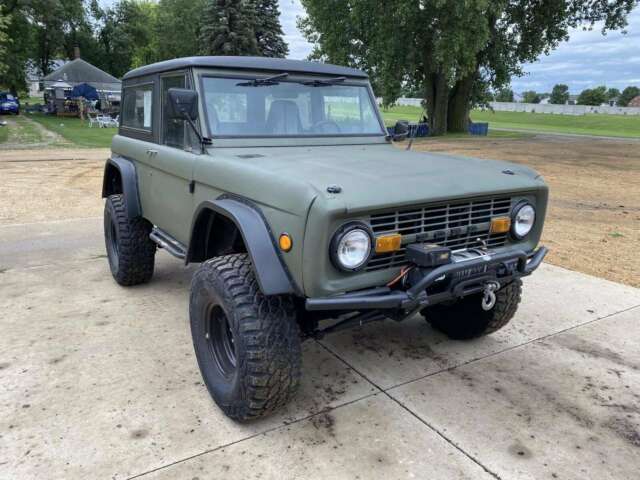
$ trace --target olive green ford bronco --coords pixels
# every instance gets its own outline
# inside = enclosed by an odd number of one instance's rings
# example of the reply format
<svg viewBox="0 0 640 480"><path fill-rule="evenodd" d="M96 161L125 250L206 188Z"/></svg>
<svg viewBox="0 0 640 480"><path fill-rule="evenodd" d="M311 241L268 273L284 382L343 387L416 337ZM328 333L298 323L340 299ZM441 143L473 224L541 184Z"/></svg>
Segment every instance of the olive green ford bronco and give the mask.
<svg viewBox="0 0 640 480"><path fill-rule="evenodd" d="M395 147L391 141L406 136L406 124L400 124L392 137L387 133L366 74L358 70L326 64L278 59L241 57L194 57L167 61L135 69L124 76L120 124L104 174L104 231L110 269L117 283L127 286L151 281L158 247L187 263L200 263L191 282L189 313L194 349L204 381L215 402L230 418L245 420L265 415L285 403L298 387L301 373L301 342L339 329L384 319L401 321L419 312L436 329L455 339L469 339L497 331L514 316L521 296L522 279L542 263L547 249L538 247L549 193L541 175L523 166L496 161L409 151Z"/></svg>

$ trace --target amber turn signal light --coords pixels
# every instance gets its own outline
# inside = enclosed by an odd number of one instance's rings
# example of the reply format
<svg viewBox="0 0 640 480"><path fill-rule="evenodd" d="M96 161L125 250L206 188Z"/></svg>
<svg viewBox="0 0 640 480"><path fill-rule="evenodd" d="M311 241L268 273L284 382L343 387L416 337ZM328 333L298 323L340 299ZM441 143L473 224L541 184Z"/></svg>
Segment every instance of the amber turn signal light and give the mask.
<svg viewBox="0 0 640 480"><path fill-rule="evenodd" d="M491 234L506 233L510 230L511 224L511 219L508 217L496 217L491 220L491 224L490 231Z"/></svg>
<svg viewBox="0 0 640 480"><path fill-rule="evenodd" d="M375 249L376 253L386 253L396 251L400 249L402 237L401 234L391 234L377 237L376 240Z"/></svg>
<svg viewBox="0 0 640 480"><path fill-rule="evenodd" d="M285 252L289 252L292 248L293 243L291 238L289 234L285 233L282 233L279 238L279 246L281 250Z"/></svg>

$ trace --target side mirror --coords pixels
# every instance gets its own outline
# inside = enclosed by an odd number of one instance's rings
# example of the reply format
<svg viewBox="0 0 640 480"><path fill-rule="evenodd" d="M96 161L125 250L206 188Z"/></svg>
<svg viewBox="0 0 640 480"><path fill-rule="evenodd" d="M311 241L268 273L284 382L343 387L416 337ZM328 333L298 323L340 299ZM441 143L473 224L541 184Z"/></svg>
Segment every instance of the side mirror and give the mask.
<svg viewBox="0 0 640 480"><path fill-rule="evenodd" d="M409 133L409 122L406 120L398 120L395 125L394 129L393 140L396 141L402 141L406 139Z"/></svg>
<svg viewBox="0 0 640 480"><path fill-rule="evenodd" d="M167 92L167 102L168 100L167 111L168 117L172 119L179 119L184 120L185 118L194 121L198 119L198 94L193 90L178 88L170 88Z"/></svg>

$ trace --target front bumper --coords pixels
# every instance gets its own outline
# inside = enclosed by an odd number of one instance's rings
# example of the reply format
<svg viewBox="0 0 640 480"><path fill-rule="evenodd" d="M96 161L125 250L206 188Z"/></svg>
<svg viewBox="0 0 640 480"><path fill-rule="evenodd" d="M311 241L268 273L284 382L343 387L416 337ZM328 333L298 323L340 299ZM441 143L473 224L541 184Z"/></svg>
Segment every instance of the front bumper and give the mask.
<svg viewBox="0 0 640 480"><path fill-rule="evenodd" d="M425 306L456 299L482 291L487 282L496 280L504 284L514 279L529 275L539 267L548 251L546 247L541 248L528 254L521 250L493 254L487 253L472 259L451 263L428 270L420 269L417 279L415 273L411 284L406 290L394 290L389 287L381 287L324 298L307 298L306 309L312 311L342 310L346 311L380 309L401 309L407 311L412 311ZM443 288L428 294L429 289L442 282Z"/></svg>

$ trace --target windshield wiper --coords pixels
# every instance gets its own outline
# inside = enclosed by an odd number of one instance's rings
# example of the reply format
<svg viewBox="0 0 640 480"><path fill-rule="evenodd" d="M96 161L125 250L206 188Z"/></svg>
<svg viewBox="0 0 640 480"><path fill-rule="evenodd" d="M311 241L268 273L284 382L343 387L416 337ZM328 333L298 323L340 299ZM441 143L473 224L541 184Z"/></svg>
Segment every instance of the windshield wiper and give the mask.
<svg viewBox="0 0 640 480"><path fill-rule="evenodd" d="M246 82L241 82L236 84L236 86L247 86L256 87L260 86L277 85L279 82L276 80L282 79L288 77L289 73L282 73L280 74L263 78L256 78Z"/></svg>
<svg viewBox="0 0 640 480"><path fill-rule="evenodd" d="M329 86L338 83L344 82L346 79L346 77L335 77L331 78L325 79L320 80L318 79L301 83L305 84L304 85L316 87L323 86Z"/></svg>

